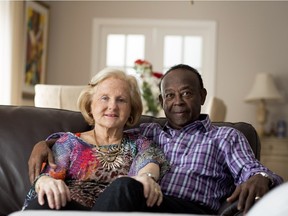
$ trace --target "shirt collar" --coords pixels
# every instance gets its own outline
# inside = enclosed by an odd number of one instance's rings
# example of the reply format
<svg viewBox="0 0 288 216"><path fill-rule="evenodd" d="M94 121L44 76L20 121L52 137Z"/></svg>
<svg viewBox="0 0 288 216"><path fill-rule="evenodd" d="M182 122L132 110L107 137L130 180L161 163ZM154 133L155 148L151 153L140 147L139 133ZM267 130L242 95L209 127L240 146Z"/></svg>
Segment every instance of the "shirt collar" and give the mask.
<svg viewBox="0 0 288 216"><path fill-rule="evenodd" d="M206 132L210 131L212 126L211 121L208 115L206 114L200 114L199 119L185 126L178 131L181 131L188 130L196 128L203 128ZM163 126L163 130L165 131L174 130L176 130L170 127L168 122L166 122L167 123Z"/></svg>

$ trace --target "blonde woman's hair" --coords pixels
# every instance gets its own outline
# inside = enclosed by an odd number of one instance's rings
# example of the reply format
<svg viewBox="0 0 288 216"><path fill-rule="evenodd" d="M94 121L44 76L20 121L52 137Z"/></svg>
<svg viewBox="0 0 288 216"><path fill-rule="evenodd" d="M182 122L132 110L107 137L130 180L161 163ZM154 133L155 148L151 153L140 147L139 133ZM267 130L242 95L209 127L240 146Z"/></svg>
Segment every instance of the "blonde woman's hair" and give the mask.
<svg viewBox="0 0 288 216"><path fill-rule="evenodd" d="M131 105L131 112L127 122L126 121L126 126L130 127L135 125L139 120L141 116L143 110L140 90L137 81L135 77L131 75L129 75L122 71L114 68L105 68L96 74L91 80L87 87L82 90L78 99L77 103L80 110L84 118L90 126L95 124L93 117L91 113L91 108L92 98L95 92L94 89L100 83L109 78L114 78L122 80L126 82L129 88L130 97Z"/></svg>

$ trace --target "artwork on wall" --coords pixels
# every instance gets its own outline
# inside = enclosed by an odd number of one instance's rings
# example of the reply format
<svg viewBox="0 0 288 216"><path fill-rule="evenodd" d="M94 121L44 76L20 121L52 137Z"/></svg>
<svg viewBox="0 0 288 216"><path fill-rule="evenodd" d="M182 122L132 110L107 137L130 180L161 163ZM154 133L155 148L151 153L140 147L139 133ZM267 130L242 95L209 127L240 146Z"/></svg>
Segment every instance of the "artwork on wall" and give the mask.
<svg viewBox="0 0 288 216"><path fill-rule="evenodd" d="M49 12L49 7L41 2L33 1L25 1L25 10L24 43L24 65L23 88L23 96L34 96L34 85L41 83L45 83L46 70L47 50L48 34Z"/></svg>

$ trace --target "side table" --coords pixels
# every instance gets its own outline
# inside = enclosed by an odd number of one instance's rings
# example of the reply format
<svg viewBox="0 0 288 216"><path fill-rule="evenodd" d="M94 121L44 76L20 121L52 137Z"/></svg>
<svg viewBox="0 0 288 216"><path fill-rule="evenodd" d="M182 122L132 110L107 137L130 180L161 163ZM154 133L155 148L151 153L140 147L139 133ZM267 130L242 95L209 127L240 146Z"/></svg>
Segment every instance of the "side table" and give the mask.
<svg viewBox="0 0 288 216"><path fill-rule="evenodd" d="M284 180L284 181L288 181L288 138L264 137L265 138L261 138L261 156L260 160L262 164L269 168L272 171L281 176Z"/></svg>

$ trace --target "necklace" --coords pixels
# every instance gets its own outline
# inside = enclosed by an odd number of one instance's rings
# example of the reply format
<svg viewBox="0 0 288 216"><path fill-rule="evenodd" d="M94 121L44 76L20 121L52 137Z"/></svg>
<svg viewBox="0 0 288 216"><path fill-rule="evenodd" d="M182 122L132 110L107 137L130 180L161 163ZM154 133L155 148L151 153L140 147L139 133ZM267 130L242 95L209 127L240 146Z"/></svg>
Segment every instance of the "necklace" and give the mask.
<svg viewBox="0 0 288 216"><path fill-rule="evenodd" d="M98 146L96 138L96 133L95 129L93 129L94 133L95 145L96 145L95 149L95 153L96 155L103 167L107 168L108 170L121 168L121 167L124 162L122 158L123 157L118 157L118 155L123 153L122 147L123 139L122 139L120 144L116 145L111 144L111 145ZM103 151L104 147L107 150Z"/></svg>

